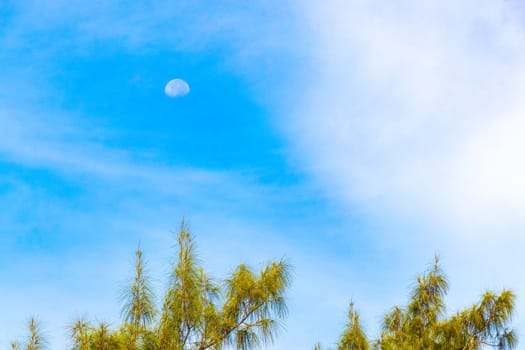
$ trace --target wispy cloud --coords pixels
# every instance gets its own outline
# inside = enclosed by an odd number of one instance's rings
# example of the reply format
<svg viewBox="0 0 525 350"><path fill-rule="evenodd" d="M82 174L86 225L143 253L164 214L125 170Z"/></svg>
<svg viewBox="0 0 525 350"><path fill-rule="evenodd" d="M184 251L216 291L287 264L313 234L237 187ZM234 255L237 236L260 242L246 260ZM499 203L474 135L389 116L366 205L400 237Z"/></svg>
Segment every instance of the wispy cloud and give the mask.
<svg viewBox="0 0 525 350"><path fill-rule="evenodd" d="M151 50L198 51L208 45L212 46L236 30L238 21L250 21L239 13L231 12L222 16L204 10L204 5L141 5L125 3L97 4L91 2L71 3L61 1L16 3L0 33L0 42L5 49L0 55L0 72L5 79L0 83L0 165L2 169L0 206L4 209L0 215L0 275L5 283L1 289L10 301L0 319L0 344L4 346L18 335L22 335L25 318L34 313L41 316L53 347L64 345L64 327L76 317L88 312L102 320L116 320L118 316L118 290L122 277L127 274L130 254L140 239L149 251L158 279L164 277L172 243L169 231L175 228L184 214L192 223L196 233L223 243L220 238L235 228L247 247L257 224L245 225L243 231L241 222L257 221L264 216L269 223L291 214L294 209L282 210L297 200L288 191L271 184L258 184L257 174L244 169L213 170L174 163L148 150L130 150L114 145L114 130L98 124L91 115L60 108L60 99L67 93L49 85L49 78L61 71L56 54L65 51L80 56L88 55L101 45L140 54ZM212 254L211 258L227 272L236 256L229 254L230 259ZM260 243L260 248L271 245L268 233ZM64 312L56 312L56 299L61 299ZM236 31L240 35L229 42L236 46L243 31ZM161 291L164 284L160 281L157 286Z"/></svg>
<svg viewBox="0 0 525 350"><path fill-rule="evenodd" d="M261 69L271 69L271 65L262 68L258 63L271 52L276 52L286 48L288 36L281 36L283 25L288 24L289 33L296 22L292 21L295 13L287 2L276 8L272 3L255 1L248 6L241 6L233 1L226 1L219 4L210 5L207 1L180 1L176 3L166 3L146 1L130 3L126 1L95 3L88 1L71 2L60 0L46 1L32 0L26 2L13 4L0 40L8 52L22 58L21 52L31 51L31 59L38 59L65 49L83 55L92 53L100 42L113 43L118 50L123 48L138 53L152 52L159 49L177 51L199 51L211 49L229 52L223 58L233 68L235 64L244 67L252 66ZM251 64L245 59L258 57L259 61L255 64ZM34 40L35 33L39 33L46 40ZM61 40L65 32L68 40Z"/></svg>
<svg viewBox="0 0 525 350"><path fill-rule="evenodd" d="M0 215L0 274L5 283L2 292L10 301L10 305L4 307L4 316L0 317L2 346L22 333L25 318L33 313L42 316L53 347L64 345L65 334L61 330L76 317L85 316L117 322L119 313L117 293L127 272L132 250L140 239L152 258L157 280L156 289L162 292L172 245L170 231L175 228L185 214L197 233L216 243L208 250L213 269L220 277L227 273L241 257L249 262L262 263L253 257L261 258L276 243L269 232L259 233L258 254L241 254L253 246L258 224L247 224L243 221L258 221L264 216L270 222L291 214L281 210L294 201L286 189L258 184L249 174L232 171L217 171L165 164L149 156L147 160L139 154L108 146L107 136L86 121L65 115L40 117L36 111L18 109L0 114L3 136L0 142L0 164L18 168L16 177L5 171L0 182L1 190L0 206L4 209ZM59 187L74 188L73 193L62 196L49 187L50 181L41 181L42 173L66 185ZM237 254L226 254L227 245L234 231L236 242L242 242ZM64 312L56 313L56 297L60 298ZM17 292L31 285L31 291Z"/></svg>

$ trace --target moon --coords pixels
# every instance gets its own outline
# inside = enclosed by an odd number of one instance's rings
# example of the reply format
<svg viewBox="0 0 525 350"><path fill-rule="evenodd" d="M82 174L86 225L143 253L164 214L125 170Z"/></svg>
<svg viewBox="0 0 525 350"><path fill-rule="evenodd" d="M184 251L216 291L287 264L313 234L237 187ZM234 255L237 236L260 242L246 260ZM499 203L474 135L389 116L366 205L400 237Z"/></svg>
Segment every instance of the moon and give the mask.
<svg viewBox="0 0 525 350"><path fill-rule="evenodd" d="M178 79L173 79L168 82L165 87L165 94L169 97L173 98L180 97L187 95L190 91L190 88L187 82L181 79L176 78Z"/></svg>

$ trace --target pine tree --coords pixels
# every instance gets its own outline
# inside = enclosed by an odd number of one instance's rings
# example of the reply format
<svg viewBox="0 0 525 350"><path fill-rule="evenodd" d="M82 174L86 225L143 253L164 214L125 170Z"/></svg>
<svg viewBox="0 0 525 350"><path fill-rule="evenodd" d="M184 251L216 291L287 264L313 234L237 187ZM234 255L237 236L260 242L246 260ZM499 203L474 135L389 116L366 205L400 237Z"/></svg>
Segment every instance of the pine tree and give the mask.
<svg viewBox="0 0 525 350"><path fill-rule="evenodd" d="M154 298L152 290L150 286L150 280L145 270L145 265L142 251L139 246L136 252L135 275L132 283L123 295L124 303L122 308L122 312L125 323L124 327L126 339L127 348L131 350L140 348L141 344L149 326L154 320L156 313Z"/></svg>
<svg viewBox="0 0 525 350"><path fill-rule="evenodd" d="M395 306L384 318L382 331L379 339L372 344L376 350L478 350L488 347L496 348L502 350L515 348L517 344L517 338L515 332L508 327L514 311L515 295L510 291L504 290L499 294L486 292L479 302L447 319L444 298L448 289L448 284L444 274L439 267L439 262L436 257L433 266L428 272L417 278L417 282L406 307ZM360 325L358 315L351 302L348 316L349 320L341 339L338 344L338 350L349 349L370 349L370 343ZM321 350L318 344L315 349Z"/></svg>
<svg viewBox="0 0 525 350"><path fill-rule="evenodd" d="M123 324L113 330L106 322L94 326L83 320L79 320L70 327L71 350L194 350L217 349L227 347L245 350L261 345L270 344L275 338L279 323L287 315L286 298L285 294L290 282L290 267L283 261L270 262L259 273L241 263L224 282L218 283L205 273L196 256L194 243L187 225L182 222L177 238L177 260L173 267L169 287L164 297L160 315L156 311L155 298L153 294L142 251L140 245L135 254L134 277L123 295L122 315ZM30 327L31 332L26 350L42 350L44 342L36 322L33 318ZM20 349L13 345L13 349Z"/></svg>
<svg viewBox="0 0 525 350"><path fill-rule="evenodd" d="M28 328L29 332L29 336L28 337L26 347L25 345L26 350L40 350L45 349L45 340L42 334L40 325L36 318L32 317L29 322Z"/></svg>
<svg viewBox="0 0 525 350"><path fill-rule="evenodd" d="M337 347L338 350L369 350L370 346L366 336L361 326L358 313L354 309L354 305L352 301L350 304L348 314L348 322L345 330L342 335Z"/></svg>

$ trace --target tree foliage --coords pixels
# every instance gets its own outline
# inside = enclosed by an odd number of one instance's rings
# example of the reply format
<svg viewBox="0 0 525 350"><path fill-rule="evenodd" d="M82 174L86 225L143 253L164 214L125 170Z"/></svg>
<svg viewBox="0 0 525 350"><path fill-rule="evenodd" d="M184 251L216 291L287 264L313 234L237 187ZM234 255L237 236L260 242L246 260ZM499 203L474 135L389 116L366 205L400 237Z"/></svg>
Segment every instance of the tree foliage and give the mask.
<svg viewBox="0 0 525 350"><path fill-rule="evenodd" d="M359 316L357 312L354 308L353 302L350 302L348 314L348 322L344 331L337 346L338 350L369 350L370 348L366 335L363 330L360 323Z"/></svg>
<svg viewBox="0 0 525 350"><path fill-rule="evenodd" d="M125 323L123 328L128 350L132 350L141 348L149 327L153 322L157 312L156 311L154 296L150 286L150 280L145 270L143 255L139 245L139 249L136 252L135 275L133 281L127 290L123 295L124 302L122 308L122 313Z"/></svg>
<svg viewBox="0 0 525 350"><path fill-rule="evenodd" d="M11 350L41 350L46 348L46 342L42 332L40 324L35 317L31 317L28 323L28 333L25 344L21 344L20 342L11 342Z"/></svg>
<svg viewBox="0 0 525 350"><path fill-rule="evenodd" d="M169 286L164 296L160 310L157 309L142 251L139 247L135 255L134 277L123 295L122 315L123 323L114 329L105 323L95 325L80 319L70 327L70 350L197 350L231 348L244 350L271 343L275 337L279 324L287 314L286 299L285 294L290 282L290 268L283 260L271 262L258 272L243 264L239 265L224 282L219 283L206 274L195 255L195 247L189 229L183 222L177 237L178 255L172 270ZM39 350L45 347L36 321L32 318L26 350ZM19 344L13 343L12 349L22 349Z"/></svg>
<svg viewBox="0 0 525 350"><path fill-rule="evenodd" d="M245 350L269 344L274 341L280 323L287 314L285 293L290 283L290 268L283 260L271 262L258 272L242 263L221 283L206 274L195 253L195 246L188 227L182 222L177 238L177 258L172 268L169 284L159 308L154 297L146 264L140 245L135 254L134 275L122 296L122 324L114 328L106 323L93 324L81 319L75 322L69 329L71 350L219 350L223 348ZM349 306L347 323L336 346L338 350L449 350L514 349L517 344L516 334L510 327L515 304L515 295L510 291L504 290L499 293L485 292L477 304L451 315L447 315L444 299L448 290L447 280L436 258L432 267L417 278L406 306L394 306L384 317L380 337L372 342L363 330L359 315L352 301ZM11 344L11 350L43 350L47 347L39 323L33 316L28 323L28 335L23 343L16 342ZM319 342L313 349L322 350Z"/></svg>
<svg viewBox="0 0 525 350"><path fill-rule="evenodd" d="M182 225L178 240L179 246L179 259L173 272L172 283L165 297L159 328L158 344L161 349L217 349L227 345L240 349L246 349L273 341L278 323L287 313L285 293L290 280L288 265L282 261L269 263L259 274L242 263L224 283L222 288L210 278L196 262L193 243L187 229Z"/></svg>
<svg viewBox="0 0 525 350"><path fill-rule="evenodd" d="M516 333L508 327L514 311L515 296L511 291L505 290L498 294L486 291L479 302L471 307L457 313L447 318L444 297L448 289L448 284L444 274L439 267L439 262L436 257L433 267L428 271L418 278L407 305L403 307L396 306L384 316L382 331L379 339L373 342L368 340L360 324L358 315L351 302L348 317L348 323L337 345L337 350L362 350L372 348L379 350L476 350L488 348L505 349L514 349L517 344ZM320 350L320 345L316 345L315 349Z"/></svg>

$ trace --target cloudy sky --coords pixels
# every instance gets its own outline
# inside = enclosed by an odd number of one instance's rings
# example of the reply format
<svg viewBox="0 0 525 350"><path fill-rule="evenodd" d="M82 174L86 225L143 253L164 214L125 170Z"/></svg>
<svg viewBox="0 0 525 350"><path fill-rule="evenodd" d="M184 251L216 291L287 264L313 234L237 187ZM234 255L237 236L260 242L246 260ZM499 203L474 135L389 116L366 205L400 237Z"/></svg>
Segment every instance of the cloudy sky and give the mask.
<svg viewBox="0 0 525 350"><path fill-rule="evenodd" d="M155 281L155 288L161 295L173 256L173 233L185 216L197 240L199 255L215 277L224 278L240 261L259 267L269 260L285 257L294 267L294 282L289 294L290 315L273 349L311 348L316 341L332 347L343 327L349 299L353 299L371 338L376 337L383 312L405 301L412 281L439 254L451 288L447 300L451 313L476 301L485 289L511 288L518 294L516 325L519 335L525 336L525 253L525 98L525 7L517 0L364 1L358 0L294 1L176 1L120 1L10 0L0 2L0 319L0 348L24 336L28 317L37 315L53 348L66 347L66 327L79 317L116 324L119 319L119 295L129 276L135 247L141 242Z"/></svg>

